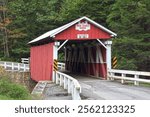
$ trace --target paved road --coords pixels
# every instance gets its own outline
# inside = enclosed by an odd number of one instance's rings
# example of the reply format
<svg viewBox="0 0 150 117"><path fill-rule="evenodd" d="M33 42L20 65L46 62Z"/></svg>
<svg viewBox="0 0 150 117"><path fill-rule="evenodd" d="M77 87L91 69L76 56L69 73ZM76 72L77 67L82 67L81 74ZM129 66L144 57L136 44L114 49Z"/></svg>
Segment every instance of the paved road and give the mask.
<svg viewBox="0 0 150 117"><path fill-rule="evenodd" d="M114 82L110 81L96 79L89 77L81 76L70 74L72 76L78 80L81 85L82 89L82 94L81 92L82 99L86 99L103 100L150 100L150 88L146 87L137 86L123 85L122 84L118 82Z"/></svg>

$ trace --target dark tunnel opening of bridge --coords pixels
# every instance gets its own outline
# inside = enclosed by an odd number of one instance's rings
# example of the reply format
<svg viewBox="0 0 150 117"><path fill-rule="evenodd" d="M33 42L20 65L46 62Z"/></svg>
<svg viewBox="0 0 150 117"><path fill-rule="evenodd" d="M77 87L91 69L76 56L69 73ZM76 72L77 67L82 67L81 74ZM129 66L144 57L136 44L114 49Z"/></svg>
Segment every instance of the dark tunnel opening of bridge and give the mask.
<svg viewBox="0 0 150 117"><path fill-rule="evenodd" d="M76 41L68 41L64 43L64 41L60 41L60 46L63 45L59 50L58 53L58 57L60 61L65 63L65 71L69 72L69 74L82 75L93 76L97 78L106 79L107 75L107 71L106 54L106 48L100 43L96 40L84 40L80 41L74 40ZM62 61L61 57L64 56Z"/></svg>

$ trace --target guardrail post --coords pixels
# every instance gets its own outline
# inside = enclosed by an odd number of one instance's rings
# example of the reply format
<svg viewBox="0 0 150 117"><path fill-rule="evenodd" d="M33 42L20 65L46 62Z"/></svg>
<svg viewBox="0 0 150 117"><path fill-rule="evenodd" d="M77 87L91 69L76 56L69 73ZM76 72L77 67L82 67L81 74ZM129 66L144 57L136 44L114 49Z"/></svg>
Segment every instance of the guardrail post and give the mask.
<svg viewBox="0 0 150 117"><path fill-rule="evenodd" d="M71 81L72 80L68 79L68 92L70 95L71 91Z"/></svg>
<svg viewBox="0 0 150 117"><path fill-rule="evenodd" d="M74 87L74 88L73 100L81 100L79 93L80 95L80 89L76 89L76 87Z"/></svg>
<svg viewBox="0 0 150 117"><path fill-rule="evenodd" d="M107 74L107 80L110 80L110 71L108 69Z"/></svg>
<svg viewBox="0 0 150 117"><path fill-rule="evenodd" d="M121 83L124 84L125 82L125 80L123 79L121 79ZM122 78L127 76L125 75L127 74L122 74L124 73L121 74Z"/></svg>
<svg viewBox="0 0 150 117"><path fill-rule="evenodd" d="M53 71L53 75L52 80L54 83L56 80L56 73L57 72Z"/></svg>
<svg viewBox="0 0 150 117"><path fill-rule="evenodd" d="M18 62L18 70L20 70L20 64Z"/></svg>
<svg viewBox="0 0 150 117"><path fill-rule="evenodd" d="M56 75L56 84L59 84L59 74L58 73L54 74Z"/></svg>
<svg viewBox="0 0 150 117"><path fill-rule="evenodd" d="M7 66L7 63L5 61L4 63L4 67L6 70Z"/></svg>
<svg viewBox="0 0 150 117"><path fill-rule="evenodd" d="M14 70L14 63L12 61L12 70Z"/></svg>
<svg viewBox="0 0 150 117"><path fill-rule="evenodd" d="M139 82L138 81L134 81L134 85L135 85L139 86ZM134 75L135 80L136 79L139 79L139 75Z"/></svg>
<svg viewBox="0 0 150 117"><path fill-rule="evenodd" d="M68 78L64 77L64 89L67 89L67 79Z"/></svg>
<svg viewBox="0 0 150 117"><path fill-rule="evenodd" d="M111 75L112 77L109 79L114 80L113 76L116 76L115 75L115 73L111 73Z"/></svg>
<svg viewBox="0 0 150 117"><path fill-rule="evenodd" d="M63 77L60 73L60 86L63 86Z"/></svg>

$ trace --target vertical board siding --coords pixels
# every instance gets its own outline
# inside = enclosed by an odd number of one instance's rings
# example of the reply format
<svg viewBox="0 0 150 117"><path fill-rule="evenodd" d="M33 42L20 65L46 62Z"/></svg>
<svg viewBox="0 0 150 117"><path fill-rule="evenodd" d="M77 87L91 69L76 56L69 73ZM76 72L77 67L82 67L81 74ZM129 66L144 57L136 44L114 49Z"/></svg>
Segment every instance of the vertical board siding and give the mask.
<svg viewBox="0 0 150 117"><path fill-rule="evenodd" d="M30 60L30 66L31 74L31 78L36 81L45 80L51 80L52 78L52 73L53 67L52 69L53 61L53 43L51 43L47 44L38 46L35 46L31 47Z"/></svg>

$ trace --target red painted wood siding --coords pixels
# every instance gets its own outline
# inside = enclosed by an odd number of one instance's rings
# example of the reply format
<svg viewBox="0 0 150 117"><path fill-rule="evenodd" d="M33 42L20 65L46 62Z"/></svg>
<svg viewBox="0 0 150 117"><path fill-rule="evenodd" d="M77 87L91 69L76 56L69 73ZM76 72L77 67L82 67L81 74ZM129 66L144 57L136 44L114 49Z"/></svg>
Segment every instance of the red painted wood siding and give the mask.
<svg viewBox="0 0 150 117"><path fill-rule="evenodd" d="M102 30L94 25L89 23L91 27L90 30L84 31L83 30L81 31L76 30L75 27L76 24L65 30L55 36L55 39L58 40L67 40L65 39L73 40L77 40L92 39L107 39L111 38L110 34L109 34L106 32ZM90 36L87 38L83 38L81 39L77 38L78 33L79 34L87 34Z"/></svg>
<svg viewBox="0 0 150 117"><path fill-rule="evenodd" d="M52 78L52 73L53 67L52 69L53 61L53 43L51 43L47 44L38 46L35 46L31 47L30 56L30 66L31 74L31 78L36 81L45 80L51 80Z"/></svg>

